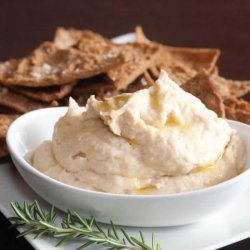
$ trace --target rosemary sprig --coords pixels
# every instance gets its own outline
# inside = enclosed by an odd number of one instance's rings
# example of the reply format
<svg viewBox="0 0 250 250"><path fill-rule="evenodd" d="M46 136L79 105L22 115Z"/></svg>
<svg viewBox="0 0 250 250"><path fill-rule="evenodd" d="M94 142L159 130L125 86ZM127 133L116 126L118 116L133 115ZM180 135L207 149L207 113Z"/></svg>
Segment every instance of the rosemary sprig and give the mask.
<svg viewBox="0 0 250 250"><path fill-rule="evenodd" d="M58 239L57 246L65 242L77 239L82 239L83 243L76 250L84 249L91 245L100 245L104 247L108 250L122 249L137 250L161 250L159 243L156 243L154 234L152 234L152 242L151 246L146 243L142 232L140 230L140 239L137 239L127 234L125 230L121 228L120 230L123 236L120 237L116 228L112 221L110 222L110 226L106 232L94 218L87 219L81 216L77 213L69 210L65 218L62 219L61 226L57 226L55 223L56 217L56 213L53 206L51 207L50 211L46 213L40 206L36 200L31 205L24 201L23 207L17 202L12 202L11 205L16 215L17 216L8 218L13 222L13 226L18 227L22 226L26 228L23 232L18 235L18 237L22 237L26 235L33 234L35 239L45 235L49 235Z"/></svg>

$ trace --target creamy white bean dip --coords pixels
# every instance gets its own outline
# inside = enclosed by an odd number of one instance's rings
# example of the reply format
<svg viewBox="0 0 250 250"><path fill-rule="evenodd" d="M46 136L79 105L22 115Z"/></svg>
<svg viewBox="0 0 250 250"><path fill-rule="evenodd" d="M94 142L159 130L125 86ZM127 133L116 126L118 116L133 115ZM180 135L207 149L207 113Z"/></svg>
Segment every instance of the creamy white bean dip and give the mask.
<svg viewBox="0 0 250 250"><path fill-rule="evenodd" d="M159 78L153 86L148 89L141 90L131 94L124 94L101 101L96 100L94 96L89 97L86 108L79 107L75 101L71 99L67 114L58 121L55 126L52 141L45 141L33 152L32 165L39 170L49 176L62 182L79 187L103 192L129 194L162 194L191 191L217 184L233 177L240 173L245 164L246 155L244 143L224 119L220 118L212 111L207 109L197 98L181 89L178 85L169 78L166 72L162 71Z"/></svg>

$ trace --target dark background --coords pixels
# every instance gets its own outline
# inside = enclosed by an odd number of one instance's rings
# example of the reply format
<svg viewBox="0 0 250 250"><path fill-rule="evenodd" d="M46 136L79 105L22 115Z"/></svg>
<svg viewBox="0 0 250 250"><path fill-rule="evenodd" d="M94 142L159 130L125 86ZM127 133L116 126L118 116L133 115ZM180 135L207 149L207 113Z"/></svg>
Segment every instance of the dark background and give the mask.
<svg viewBox="0 0 250 250"><path fill-rule="evenodd" d="M132 0L56 0L0 0L0 62L13 57L20 57L29 53L43 41L52 39L56 26L72 27L82 29L90 29L108 37L113 37L125 33L133 31L135 25L142 25L148 37L168 45L196 47L213 47L220 48L222 53L219 63L220 74L233 79L250 79L250 1L246 0L178 0L174 1ZM8 222L0 215L0 235L1 249L32 249L22 240L14 240L16 232L7 230ZM224 249L231 250L235 249L244 250L250 249L250 240L246 240Z"/></svg>
<svg viewBox="0 0 250 250"><path fill-rule="evenodd" d="M220 71L222 75L236 79L250 79L250 4L249 0L184 0L166 1L160 0L156 1L150 0L71 0L38 0L0 0L0 61L9 59L11 57L21 57L28 53L42 42L53 38L53 34L57 26L73 27L83 29L91 29L108 37L113 37L124 33L131 32L136 24L141 24L150 38L166 44L177 46L204 47L217 47L221 49L222 55L219 61Z"/></svg>

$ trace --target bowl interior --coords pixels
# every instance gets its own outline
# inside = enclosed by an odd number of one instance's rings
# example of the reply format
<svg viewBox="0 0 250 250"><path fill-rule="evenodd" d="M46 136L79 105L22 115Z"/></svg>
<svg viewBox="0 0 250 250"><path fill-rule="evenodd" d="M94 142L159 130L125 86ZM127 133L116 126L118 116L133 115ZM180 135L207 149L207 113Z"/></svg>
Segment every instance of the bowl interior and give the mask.
<svg viewBox="0 0 250 250"><path fill-rule="evenodd" d="M17 154L23 158L27 153L34 151L44 140L50 140L52 137L54 126L58 119L64 115L67 111L66 106L61 108L53 108L43 109L35 111L30 112L24 115L19 118L12 124L7 137L7 142L9 147Z"/></svg>

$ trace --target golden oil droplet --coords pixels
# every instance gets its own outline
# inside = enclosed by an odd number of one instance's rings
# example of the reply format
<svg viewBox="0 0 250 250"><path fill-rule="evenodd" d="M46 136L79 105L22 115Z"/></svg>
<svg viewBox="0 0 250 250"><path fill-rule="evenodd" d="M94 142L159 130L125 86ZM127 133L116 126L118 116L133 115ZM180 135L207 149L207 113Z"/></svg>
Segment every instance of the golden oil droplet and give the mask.
<svg viewBox="0 0 250 250"><path fill-rule="evenodd" d="M184 126L183 124L179 119L174 116L170 116L166 121L164 125L164 127L169 126L171 127L176 126Z"/></svg>
<svg viewBox="0 0 250 250"><path fill-rule="evenodd" d="M130 97L127 95L122 95L120 96L114 97L114 109L119 109L121 106L122 105L128 101Z"/></svg>
<svg viewBox="0 0 250 250"><path fill-rule="evenodd" d="M147 194L148 192L156 190L158 188L154 185L150 185L148 186L136 189L133 191L133 194L144 195L142 194Z"/></svg>
<svg viewBox="0 0 250 250"><path fill-rule="evenodd" d="M125 141L134 149L138 147L138 143L134 140L127 138L125 138Z"/></svg>
<svg viewBox="0 0 250 250"><path fill-rule="evenodd" d="M245 170L245 168L243 167L237 167L237 173L238 175L242 174Z"/></svg>
<svg viewBox="0 0 250 250"><path fill-rule="evenodd" d="M151 106L155 109L160 109L160 104L158 96L157 90L154 90L150 92L150 102Z"/></svg>
<svg viewBox="0 0 250 250"><path fill-rule="evenodd" d="M213 164L214 165L203 166L205 167L201 166L196 168L191 172L194 173L202 172L209 171L215 169L215 165Z"/></svg>
<svg viewBox="0 0 250 250"><path fill-rule="evenodd" d="M108 102L107 101L103 101L105 102L100 103L97 108L99 110L97 111L106 112L110 110L110 106Z"/></svg>

